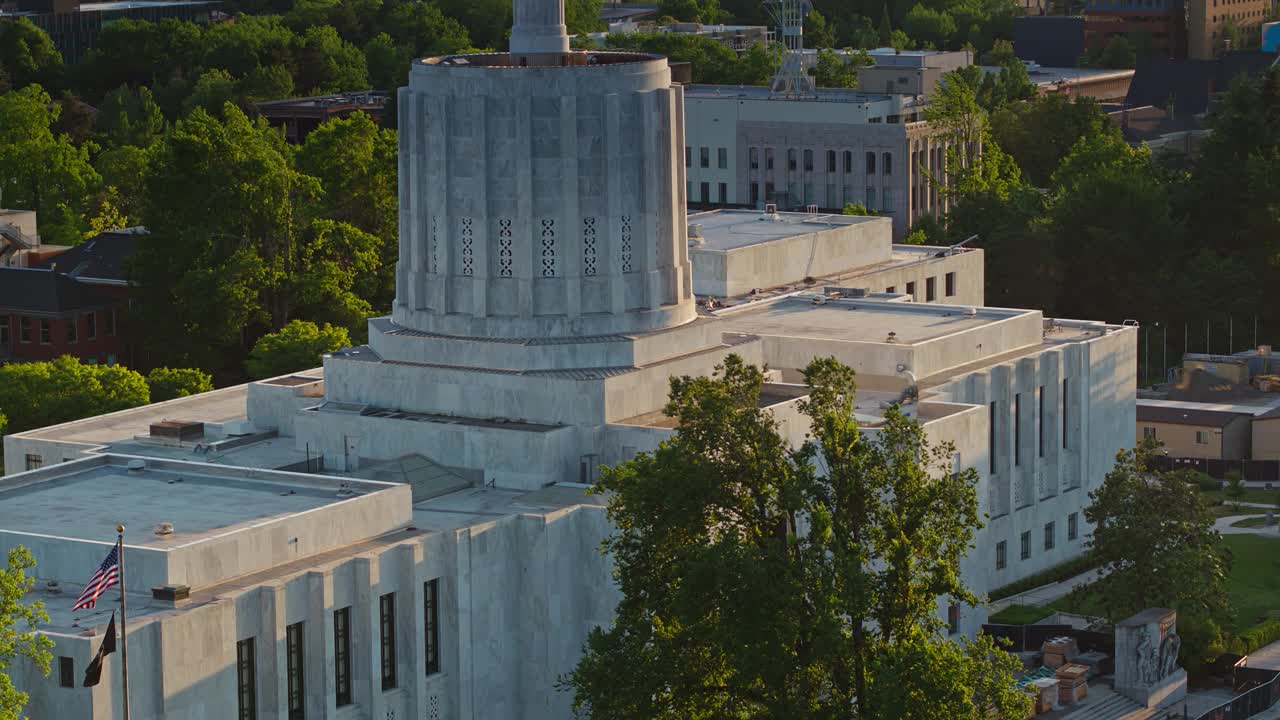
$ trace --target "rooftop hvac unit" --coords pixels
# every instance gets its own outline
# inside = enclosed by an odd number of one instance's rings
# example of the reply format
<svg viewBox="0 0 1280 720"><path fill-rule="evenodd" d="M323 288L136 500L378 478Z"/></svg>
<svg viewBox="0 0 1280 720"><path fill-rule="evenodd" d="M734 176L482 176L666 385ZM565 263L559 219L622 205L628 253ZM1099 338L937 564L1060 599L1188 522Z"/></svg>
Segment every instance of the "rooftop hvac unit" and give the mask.
<svg viewBox="0 0 1280 720"><path fill-rule="evenodd" d="M161 522L154 527L154 534L158 536L166 536L174 534L175 530L175 525L171 522Z"/></svg>

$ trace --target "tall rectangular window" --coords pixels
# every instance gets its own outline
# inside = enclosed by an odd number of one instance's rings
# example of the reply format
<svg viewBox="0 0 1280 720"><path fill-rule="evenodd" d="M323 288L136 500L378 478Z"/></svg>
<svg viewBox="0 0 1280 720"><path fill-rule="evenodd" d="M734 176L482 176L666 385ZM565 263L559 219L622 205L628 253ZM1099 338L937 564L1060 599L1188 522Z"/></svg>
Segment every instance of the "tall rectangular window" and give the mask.
<svg viewBox="0 0 1280 720"><path fill-rule="evenodd" d="M692 148L689 146L685 146L685 151L686 167L692 167Z"/></svg>
<svg viewBox="0 0 1280 720"><path fill-rule="evenodd" d="M865 195L865 205L868 210L876 210L876 190L872 187L867 187Z"/></svg>
<svg viewBox="0 0 1280 720"><path fill-rule="evenodd" d="M752 146L749 150L749 169L755 170L759 169L759 153L758 148Z"/></svg>
<svg viewBox="0 0 1280 720"><path fill-rule="evenodd" d="M893 157L891 153L887 152L882 154L882 169L883 175L888 176L892 175L893 166L892 165L892 161Z"/></svg>
<svg viewBox="0 0 1280 720"><path fill-rule="evenodd" d="M910 295L914 300L915 296L916 282L907 282L905 286L905 294Z"/></svg>
<svg viewBox="0 0 1280 720"><path fill-rule="evenodd" d="M1046 419L1045 408L1044 386L1040 386L1037 393L1038 401L1038 416L1037 420L1038 434L1037 438L1038 442L1038 456L1043 457L1045 453L1045 440L1044 431Z"/></svg>
<svg viewBox="0 0 1280 720"><path fill-rule="evenodd" d="M1070 542L1076 540L1078 536L1078 513L1069 513L1068 520L1067 538Z"/></svg>
<svg viewBox="0 0 1280 720"><path fill-rule="evenodd" d="M853 155L852 151L844 151L844 173L849 174L853 172Z"/></svg>
<svg viewBox="0 0 1280 720"><path fill-rule="evenodd" d="M51 344L51 321L47 319L41 319L39 322L40 344Z"/></svg>
<svg viewBox="0 0 1280 720"><path fill-rule="evenodd" d="M1031 555L1031 535L1030 531L1023 531L1020 536L1020 557L1023 561L1029 559Z"/></svg>
<svg viewBox="0 0 1280 720"><path fill-rule="evenodd" d="M892 213L894 210L894 196L893 189L889 187L885 187L881 193L882 197L881 202L881 210L886 213Z"/></svg>
<svg viewBox="0 0 1280 720"><path fill-rule="evenodd" d="M32 327L31 318L27 317L19 317L19 338L21 343L30 343L32 340Z"/></svg>
<svg viewBox="0 0 1280 720"><path fill-rule="evenodd" d="M701 168L710 168L710 149L707 147L701 147L699 151L699 164Z"/></svg>
<svg viewBox="0 0 1280 720"><path fill-rule="evenodd" d="M97 312L90 312L85 315L86 327L86 338L91 341L96 339L97 335Z"/></svg>
<svg viewBox="0 0 1280 720"><path fill-rule="evenodd" d="M6 347L9 345L10 337L10 316L4 315L0 317L0 348Z"/></svg>
<svg viewBox="0 0 1280 720"><path fill-rule="evenodd" d="M832 150L827 150L827 173L833 173L837 172L837 158L836 151Z"/></svg>
<svg viewBox="0 0 1280 720"><path fill-rule="evenodd" d="M397 687L396 664L395 613L395 593L391 593L380 596L380 652L382 689L386 691Z"/></svg>
<svg viewBox="0 0 1280 720"><path fill-rule="evenodd" d="M997 570L1002 570L1006 568L1007 564L1007 542L1002 540L996 543L996 552L995 561Z"/></svg>
<svg viewBox="0 0 1280 720"><path fill-rule="evenodd" d="M1069 380L1064 378L1062 382L1062 410L1060 415L1062 426L1062 447L1065 449L1069 448L1069 429L1070 425L1069 408Z"/></svg>
<svg viewBox="0 0 1280 720"><path fill-rule="evenodd" d="M997 402L989 402L989 472L993 474L997 472L997 459L996 461L998 424L997 407Z"/></svg>
<svg viewBox="0 0 1280 720"><path fill-rule="evenodd" d="M709 203L711 199L710 192L710 182L701 182L699 186L700 194L700 201L703 203Z"/></svg>
<svg viewBox="0 0 1280 720"><path fill-rule="evenodd" d="M787 162L789 171L795 171L798 169L797 150L793 148L788 150Z"/></svg>
<svg viewBox="0 0 1280 720"><path fill-rule="evenodd" d="M957 292L957 278L955 272L949 272L945 274L945 295L948 297L954 297Z"/></svg>
<svg viewBox="0 0 1280 720"><path fill-rule="evenodd" d="M865 155L866 174L871 175L875 174L876 168L876 156L874 152L867 152Z"/></svg>
<svg viewBox="0 0 1280 720"><path fill-rule="evenodd" d="M42 455L29 453L25 455L25 465L27 471L41 468L43 465L43 459Z"/></svg>
<svg viewBox="0 0 1280 720"><path fill-rule="evenodd" d="M948 606L948 633L952 635L958 634L960 630L960 608L958 604L953 603Z"/></svg>
<svg viewBox="0 0 1280 720"><path fill-rule="evenodd" d="M67 320L66 324L67 332L67 343L78 343L78 322L74 316Z"/></svg>
<svg viewBox="0 0 1280 720"><path fill-rule="evenodd" d="M1055 544L1055 538L1056 530L1054 521L1050 521L1044 525L1044 548L1046 551L1054 549Z"/></svg>
<svg viewBox="0 0 1280 720"><path fill-rule="evenodd" d="M750 185L750 204L754 207L758 206L760 199L760 184L753 182Z"/></svg>
<svg viewBox="0 0 1280 720"><path fill-rule="evenodd" d="M718 169L728 169L728 152L726 148L718 148L717 153L717 159Z"/></svg>
<svg viewBox="0 0 1280 720"><path fill-rule="evenodd" d="M424 583L424 623L426 674L429 675L441 672L440 644L439 631L439 579L434 579Z"/></svg>
<svg viewBox="0 0 1280 720"><path fill-rule="evenodd" d="M804 152L804 170L811 173L814 169L814 154L812 149L806 149Z"/></svg>
<svg viewBox="0 0 1280 720"><path fill-rule="evenodd" d="M255 641L253 637L237 642L237 669L239 720L256 720L256 670Z"/></svg>
<svg viewBox="0 0 1280 720"><path fill-rule="evenodd" d="M1143 426L1143 435L1145 440L1157 440L1157 431L1155 427L1149 426Z"/></svg>
<svg viewBox="0 0 1280 720"><path fill-rule="evenodd" d="M936 301L936 277L928 277L926 280L926 302L932 302Z"/></svg>
<svg viewBox="0 0 1280 720"><path fill-rule="evenodd" d="M1016 393L1014 397L1015 413L1014 424L1015 428L1014 446L1015 466L1021 465L1021 437L1022 415L1022 393Z"/></svg>
<svg viewBox="0 0 1280 720"><path fill-rule="evenodd" d="M304 637L304 623L299 622L286 627L286 663L288 720L304 720L305 716Z"/></svg>
<svg viewBox="0 0 1280 720"><path fill-rule="evenodd" d="M76 688L74 673L74 665L73 658L62 656L58 658L59 662L59 673L60 687L67 688Z"/></svg>
<svg viewBox="0 0 1280 720"><path fill-rule="evenodd" d="M774 148L766 148L765 152L766 170L773 170L775 166Z"/></svg>
<svg viewBox="0 0 1280 720"><path fill-rule="evenodd" d="M117 320L117 312L114 308L109 311L109 319L108 334L111 336L116 336L118 331Z"/></svg>
<svg viewBox="0 0 1280 720"><path fill-rule="evenodd" d="M722 182L718 184L718 202L722 205L728 204L727 184Z"/></svg>
<svg viewBox="0 0 1280 720"><path fill-rule="evenodd" d="M336 705L340 707L352 704L350 641L350 607L335 610L333 619L334 627L334 668Z"/></svg>

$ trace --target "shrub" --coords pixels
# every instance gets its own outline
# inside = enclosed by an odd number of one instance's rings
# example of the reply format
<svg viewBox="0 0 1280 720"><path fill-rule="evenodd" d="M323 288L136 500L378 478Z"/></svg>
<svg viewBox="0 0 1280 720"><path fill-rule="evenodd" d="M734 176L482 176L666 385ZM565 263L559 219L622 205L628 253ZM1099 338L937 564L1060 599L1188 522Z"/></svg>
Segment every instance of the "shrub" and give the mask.
<svg viewBox="0 0 1280 720"><path fill-rule="evenodd" d="M1229 648L1234 654L1246 655L1280 639L1280 620L1270 620L1254 626L1231 637L1228 643Z"/></svg>
<svg viewBox="0 0 1280 720"><path fill-rule="evenodd" d="M352 343L346 329L325 324L319 327L312 322L293 320L278 332L266 335L259 339L251 351L247 364L248 375L256 380L319 367L323 355L348 346Z"/></svg>
<svg viewBox="0 0 1280 720"><path fill-rule="evenodd" d="M1013 604L996 613L990 615L988 622L992 624L1019 625L1026 625L1033 624L1053 614L1054 610L1049 608L1017 604Z"/></svg>
<svg viewBox="0 0 1280 720"><path fill-rule="evenodd" d="M155 368L145 377L150 388L150 398L152 403L161 402L211 391L214 390L211 375L197 369Z"/></svg>
<svg viewBox="0 0 1280 720"><path fill-rule="evenodd" d="M1039 587L1064 580L1092 569L1098 565L1091 554L1086 552L1080 556L1040 572L991 591L988 599L993 601L1012 596Z"/></svg>

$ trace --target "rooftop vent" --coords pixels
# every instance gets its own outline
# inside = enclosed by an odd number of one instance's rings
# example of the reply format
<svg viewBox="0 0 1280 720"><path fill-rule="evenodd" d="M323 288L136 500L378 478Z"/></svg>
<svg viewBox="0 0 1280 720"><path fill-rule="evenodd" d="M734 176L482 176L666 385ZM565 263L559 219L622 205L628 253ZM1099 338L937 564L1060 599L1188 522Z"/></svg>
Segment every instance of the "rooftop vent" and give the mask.
<svg viewBox="0 0 1280 720"><path fill-rule="evenodd" d="M898 342L896 332L890 331L887 336L886 343L894 344Z"/></svg>
<svg viewBox="0 0 1280 720"><path fill-rule="evenodd" d="M765 209L759 220L764 221L781 222L782 218L778 213L777 205L773 203L769 203L765 205Z"/></svg>
<svg viewBox="0 0 1280 720"><path fill-rule="evenodd" d="M46 581L45 589L46 593L52 595L58 595L62 593L62 590L59 582L55 580Z"/></svg>
<svg viewBox="0 0 1280 720"><path fill-rule="evenodd" d="M146 466L144 460L139 459L128 461L127 468L129 474L140 474L144 471Z"/></svg>
<svg viewBox="0 0 1280 720"><path fill-rule="evenodd" d="M975 317L979 314L977 308L973 307L969 307L965 309L963 314L967 317Z"/></svg>
<svg viewBox="0 0 1280 720"><path fill-rule="evenodd" d="M154 527L154 534L158 536L167 536L175 534L175 525L171 522L161 522Z"/></svg>
<svg viewBox="0 0 1280 720"><path fill-rule="evenodd" d="M702 224L688 224L688 237L690 245L703 245L705 241L702 232Z"/></svg>
<svg viewBox="0 0 1280 720"><path fill-rule="evenodd" d="M177 420L166 420L159 423L155 423L150 426L150 437L162 438L181 442L202 439L204 434L204 423L191 421Z"/></svg>

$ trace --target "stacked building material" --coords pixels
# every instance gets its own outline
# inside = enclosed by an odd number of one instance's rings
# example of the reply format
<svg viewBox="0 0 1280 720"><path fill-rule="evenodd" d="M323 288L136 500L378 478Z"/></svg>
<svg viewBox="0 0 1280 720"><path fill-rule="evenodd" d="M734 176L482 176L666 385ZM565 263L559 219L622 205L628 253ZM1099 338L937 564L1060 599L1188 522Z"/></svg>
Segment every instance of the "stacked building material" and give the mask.
<svg viewBox="0 0 1280 720"><path fill-rule="evenodd" d="M1063 705L1068 705L1078 702L1087 696L1087 679L1090 668L1085 665L1072 663L1064 665L1056 670L1056 675L1058 682L1058 702Z"/></svg>
<svg viewBox="0 0 1280 720"><path fill-rule="evenodd" d="M1045 666L1056 669L1072 661L1080 653L1075 639L1067 636L1052 637L1045 641L1042 646L1043 658L1042 662Z"/></svg>

